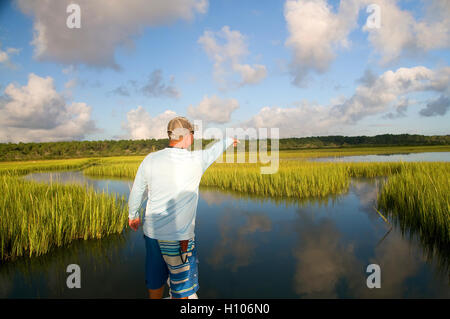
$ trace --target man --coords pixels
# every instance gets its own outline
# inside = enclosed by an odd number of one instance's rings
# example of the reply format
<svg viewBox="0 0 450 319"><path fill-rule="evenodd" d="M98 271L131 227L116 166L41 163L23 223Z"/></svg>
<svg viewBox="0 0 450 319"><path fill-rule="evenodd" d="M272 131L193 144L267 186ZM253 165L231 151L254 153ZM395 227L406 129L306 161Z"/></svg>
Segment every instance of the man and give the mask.
<svg viewBox="0 0 450 319"><path fill-rule="evenodd" d="M165 282L170 278L170 290L172 298L186 299L195 294L199 287L198 283L196 243L194 233L196 212L198 200L198 188L202 175L211 164L232 144L236 147L238 140L233 138L227 138L216 143L207 150L191 151L186 150L194 142L194 129L190 122L184 117L176 117L168 123L169 146L162 150L148 154L139 166L129 198L129 226L136 231L140 225L139 211L145 192L149 194L144 219L143 229L146 248L146 283L150 298L155 299L162 298Z"/></svg>

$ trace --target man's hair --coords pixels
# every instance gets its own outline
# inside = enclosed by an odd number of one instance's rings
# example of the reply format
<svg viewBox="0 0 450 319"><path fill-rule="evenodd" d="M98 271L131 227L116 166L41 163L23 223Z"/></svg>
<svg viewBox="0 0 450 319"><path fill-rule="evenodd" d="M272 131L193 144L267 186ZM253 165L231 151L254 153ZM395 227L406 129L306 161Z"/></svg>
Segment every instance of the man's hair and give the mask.
<svg viewBox="0 0 450 319"><path fill-rule="evenodd" d="M169 121L167 129L169 139L173 140L177 140L182 138L186 135L192 132L194 132L194 127L190 122L189 120L184 117L180 116L178 116Z"/></svg>

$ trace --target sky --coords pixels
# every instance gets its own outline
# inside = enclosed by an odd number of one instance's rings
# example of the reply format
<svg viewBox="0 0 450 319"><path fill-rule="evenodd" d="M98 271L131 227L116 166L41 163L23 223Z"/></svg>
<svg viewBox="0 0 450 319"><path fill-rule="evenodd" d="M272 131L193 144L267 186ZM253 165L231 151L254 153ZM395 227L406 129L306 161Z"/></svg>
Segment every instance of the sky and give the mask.
<svg viewBox="0 0 450 319"><path fill-rule="evenodd" d="M412 1L376 0L316 1L298 0L126 0L16 0L0 2L0 142L29 142L165 138L168 121L176 116L184 116L206 128L278 129L280 137L343 135L350 136L387 134L449 135L450 111L450 2L446 0Z"/></svg>

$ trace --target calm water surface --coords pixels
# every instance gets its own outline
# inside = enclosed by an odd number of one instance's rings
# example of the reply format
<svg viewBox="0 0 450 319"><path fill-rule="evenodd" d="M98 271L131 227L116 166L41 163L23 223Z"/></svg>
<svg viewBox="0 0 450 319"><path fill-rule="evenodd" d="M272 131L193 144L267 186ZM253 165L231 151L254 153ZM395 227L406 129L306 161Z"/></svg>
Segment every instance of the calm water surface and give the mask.
<svg viewBox="0 0 450 319"><path fill-rule="evenodd" d="M310 159L314 161L325 162L397 162L401 161L408 162L450 162L450 152L428 152L424 153L418 153L396 154L372 155L347 156L339 157L327 157Z"/></svg>
<svg viewBox="0 0 450 319"><path fill-rule="evenodd" d="M423 249L417 240L404 237L396 226L388 233L390 227L379 216L374 209L380 181L354 179L347 194L331 197L324 201L313 200L301 202L252 198L241 194L226 193L211 189L201 189L197 213L196 233L199 258L199 298L205 298L392 298L450 298L449 274L435 258L427 261ZM24 258L0 265L0 298L143 298L147 296L144 280L144 242L141 228L137 233L129 230L120 235L115 235L99 240L77 241L67 247L59 248L44 256L30 259ZM35 173L25 177L35 180L86 183L99 191L105 190L127 196L132 185L132 180L96 179L85 177L79 172L62 172L58 173ZM73 263L81 266L81 289L67 289L66 284L66 266ZM381 268L381 289L369 289L366 285L366 267L370 264L378 264Z"/></svg>

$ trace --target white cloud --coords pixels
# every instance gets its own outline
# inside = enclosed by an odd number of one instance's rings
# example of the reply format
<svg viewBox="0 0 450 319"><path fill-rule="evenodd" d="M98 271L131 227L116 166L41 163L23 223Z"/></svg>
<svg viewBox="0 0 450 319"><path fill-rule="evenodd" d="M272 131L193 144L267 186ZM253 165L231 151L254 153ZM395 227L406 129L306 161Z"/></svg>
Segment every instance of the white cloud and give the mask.
<svg viewBox="0 0 450 319"><path fill-rule="evenodd" d="M19 87L14 84L9 84L4 91L4 95L0 97L0 141L5 142L26 142L57 141L78 139L82 139L88 134L98 131L91 117L91 107L84 103L76 102L68 104L62 94L55 91L52 77L43 78L31 73L29 75L27 85Z"/></svg>
<svg viewBox="0 0 450 319"><path fill-rule="evenodd" d="M358 0L341 1L338 12L333 13L331 8L325 0L289 0L285 2L284 10L284 14L287 24L289 35L285 43L286 46L292 49L292 58L290 67L294 85L304 86L306 78L311 71L322 73L328 70L331 63L335 58L335 51L339 48L346 48L349 44L347 37L351 30L356 27L358 12L361 6L362 1Z"/></svg>
<svg viewBox="0 0 450 319"><path fill-rule="evenodd" d="M127 120L122 124L122 128L128 133L118 138L133 139L148 139L152 138L159 139L167 138L167 126L170 120L179 115L174 111L168 110L153 117L141 105L136 108L129 111L126 116ZM224 123L229 122L231 113L240 106L236 99L222 99L214 95L210 98L205 96L197 106L189 106L187 114L192 118L192 124L194 120L202 120L206 122Z"/></svg>
<svg viewBox="0 0 450 319"><path fill-rule="evenodd" d="M68 64L84 64L97 67L119 68L114 58L114 54L117 47L133 47L133 38L141 33L145 27L152 27L164 25L179 19L191 20L196 13L206 13L208 6L208 0L130 0L126 1L120 0L76 0L81 10L81 29L69 29L66 25L66 20L69 15L66 11L66 7L73 1L67 0L36 0L32 1L24 0L18 0L19 8L25 13L34 17L34 37L32 43L35 48L34 53L36 58L44 60L52 60Z"/></svg>
<svg viewBox="0 0 450 319"><path fill-rule="evenodd" d="M355 124L366 117L381 114L395 110L397 115L405 115L406 110L409 105L408 94L419 92L429 92L448 95L450 88L450 66L436 70L432 70L422 66L410 68L400 68L395 71L389 70L369 81L362 81L351 97L343 99L337 99L330 105L326 106L313 104L305 101L294 107L287 108L275 107L264 107L248 121L243 123L243 127L279 127L281 137L343 134L343 130L350 125ZM444 115L447 108L448 99L444 97L428 104L427 108L422 111L421 115Z"/></svg>
<svg viewBox="0 0 450 319"><path fill-rule="evenodd" d="M367 116L383 112L393 102L399 97L410 92L425 91L430 84L430 80L434 75L433 71L424 67L420 66L412 68L400 68L394 72L390 70L385 72L369 85L363 84L357 87L353 96L342 103L343 104L334 105L330 112L333 117L337 118L341 121L347 123L354 123Z"/></svg>
<svg viewBox="0 0 450 319"><path fill-rule="evenodd" d="M369 40L381 56L381 62L384 64L399 58L404 52L415 53L426 52L435 49L446 48L450 46L450 2L447 0L436 0L424 1L425 13L421 19L416 19L411 12L398 8L397 1L387 0L382 0L375 2L380 6L381 28L368 28L364 26L364 30L369 32Z"/></svg>
<svg viewBox="0 0 450 319"><path fill-rule="evenodd" d="M384 73L371 85L361 85L357 87L354 95L343 103L332 107L331 115L346 123L352 124L367 116L373 115L387 111L393 104L398 105L398 101L407 94L415 92L423 92L428 91L443 92L448 90L450 82L450 68L448 67L441 69L435 71L422 66L410 68L399 68L395 72L390 70ZM445 86L442 85L445 81Z"/></svg>
<svg viewBox="0 0 450 319"><path fill-rule="evenodd" d="M239 102L235 99L222 99L214 95L211 97L205 96L200 103L196 106L190 105L187 110L188 115L194 119L198 120L202 120L208 122L222 123L226 123L230 121L231 113L239 107Z"/></svg>
<svg viewBox="0 0 450 319"><path fill-rule="evenodd" d="M252 66L248 64L242 64L242 59L249 54L244 36L237 30L231 30L228 26L224 26L219 32L205 31L198 41L200 43L207 54L214 62L214 79L221 85L221 89L259 83L266 77L267 73L265 65L255 64ZM218 39L225 39L223 44L218 43ZM239 79L235 79L235 74L239 75Z"/></svg>
<svg viewBox="0 0 450 319"><path fill-rule="evenodd" d="M135 109L131 110L127 113L127 122L123 123L122 127L127 131L128 135L122 138L139 139L148 139L152 138L159 139L168 138L167 133L167 125L171 119L177 116L176 112L169 110L152 118L150 114L141 106L139 106Z"/></svg>
<svg viewBox="0 0 450 319"><path fill-rule="evenodd" d="M284 137L322 135L336 135L340 133L338 128L334 126L334 120L328 116L329 111L328 108L320 105L313 105L305 101L294 107L285 108L279 107L264 107L248 121L240 125L244 128L252 127L255 128L279 128L280 136L282 138Z"/></svg>
<svg viewBox="0 0 450 319"><path fill-rule="evenodd" d="M3 65L9 68L15 68L16 66L15 64L11 62L11 56L19 53L20 51L20 49L14 48L7 48L4 52L1 48L1 44L0 46L0 65L4 64Z"/></svg>
<svg viewBox="0 0 450 319"><path fill-rule="evenodd" d="M425 14L420 18L415 18L410 11L401 9L395 0L382 0L375 2L380 8L380 28L369 28L365 25L358 26L357 21L359 12L366 7L374 1L368 0L358 0L340 1L338 9L335 13L326 0L286 0L284 8L284 14L289 35L284 45L292 50L292 59L289 67L295 86L305 86L307 79L311 72L323 73L327 71L337 55L338 50L349 46L349 34L356 28L360 27L368 33L368 40L380 56L380 63L385 64L395 60L406 54L421 54L434 49L448 48L450 44L450 2L446 0L432 0L424 2Z"/></svg>
<svg viewBox="0 0 450 319"><path fill-rule="evenodd" d="M234 70L241 75L242 80L239 85L252 84L256 84L263 80L266 76L267 74L266 67L263 65L258 64L254 64L253 67L247 64L237 64L233 66L233 70Z"/></svg>
<svg viewBox="0 0 450 319"><path fill-rule="evenodd" d="M66 89L70 89L74 88L77 84L77 80L76 79L72 79L68 81L64 84L64 85Z"/></svg>

